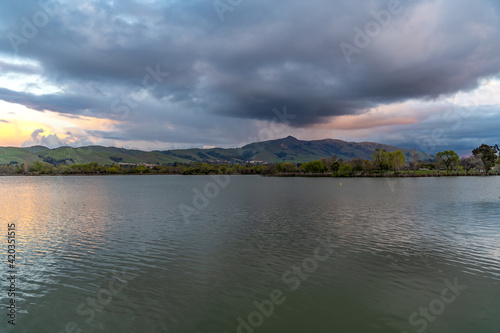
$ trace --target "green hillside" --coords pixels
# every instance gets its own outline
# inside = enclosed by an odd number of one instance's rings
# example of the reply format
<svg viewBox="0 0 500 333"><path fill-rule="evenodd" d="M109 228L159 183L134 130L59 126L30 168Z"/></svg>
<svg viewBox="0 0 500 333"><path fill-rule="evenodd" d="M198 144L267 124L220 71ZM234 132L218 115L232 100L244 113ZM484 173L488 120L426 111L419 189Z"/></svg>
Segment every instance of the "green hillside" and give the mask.
<svg viewBox="0 0 500 333"><path fill-rule="evenodd" d="M412 150L376 143L366 142L362 143L346 142L339 140L330 139L311 141L302 141L290 136L282 139L253 143L240 148L225 149L221 148L205 149L188 149L150 152L112 147L92 146L76 148L68 147L62 147L51 149L40 146L25 148L18 148L12 147L0 148L0 164L7 164L42 161L56 165L84 164L96 162L102 165L111 165L117 163L125 163L138 164L142 163L155 164L165 164L201 162L227 163L268 162L274 163L286 161L286 162L301 163L335 155L339 158L347 160L357 157L369 160L374 149L379 148L385 148L389 151L401 150L408 160ZM419 152L420 160L433 160L434 156Z"/></svg>
<svg viewBox="0 0 500 333"><path fill-rule="evenodd" d="M32 153L37 154L41 152L43 152L47 150L51 150L49 148L42 146L31 146L33 147L23 148L25 149Z"/></svg>
<svg viewBox="0 0 500 333"><path fill-rule="evenodd" d="M30 163L43 160L35 154L31 153L28 149L23 148L9 147L0 147L0 164L12 164L16 163L21 164L25 162L23 161L27 161Z"/></svg>
<svg viewBox="0 0 500 333"><path fill-rule="evenodd" d="M408 160L412 150L383 144L366 142L362 143L348 142L339 140L329 139L310 141L302 141L290 136L282 139L256 143L253 143L243 147L242 150L246 151L248 156L252 155L251 159L258 161L279 162L285 161L288 162L300 163L319 159L320 158L335 155L339 158L346 160L350 160L355 157L369 160L373 151L377 148L385 148L389 151L401 150ZM420 160L433 160L434 156L422 152L418 152Z"/></svg>

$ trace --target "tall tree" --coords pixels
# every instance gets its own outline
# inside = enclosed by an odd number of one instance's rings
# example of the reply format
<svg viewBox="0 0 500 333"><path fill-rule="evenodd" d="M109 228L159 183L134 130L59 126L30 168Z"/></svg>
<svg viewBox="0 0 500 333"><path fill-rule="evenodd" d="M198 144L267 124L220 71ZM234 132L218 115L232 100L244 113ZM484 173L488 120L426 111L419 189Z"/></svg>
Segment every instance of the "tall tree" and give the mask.
<svg viewBox="0 0 500 333"><path fill-rule="evenodd" d="M296 172L297 170L297 168L295 164L288 162L282 162L277 165L277 171L280 172L285 173L289 173Z"/></svg>
<svg viewBox="0 0 500 333"><path fill-rule="evenodd" d="M341 165L337 162L337 156L333 155L331 157L325 158L321 158L321 161L325 167L327 171L331 171L335 172L339 169L337 168Z"/></svg>
<svg viewBox="0 0 500 333"><path fill-rule="evenodd" d="M499 145L491 146L484 144L482 144L481 146L477 148L472 151L473 155L477 158L480 158L483 162L485 167L485 171L488 172L495 163L498 157L497 157L496 153L500 151Z"/></svg>
<svg viewBox="0 0 500 333"><path fill-rule="evenodd" d="M402 153L403 152L399 150L389 153L389 155L390 167L394 170L392 171L398 172L403 165L404 165L405 159L404 154Z"/></svg>
<svg viewBox="0 0 500 333"><path fill-rule="evenodd" d="M454 169L458 166L459 162L459 157L457 153L452 150L447 150L449 151L439 152L436 156L436 167L439 168L444 166L448 172L453 169Z"/></svg>
<svg viewBox="0 0 500 333"><path fill-rule="evenodd" d="M483 162L481 159L474 156L468 156L470 157L462 158L460 161L460 166L462 166L466 172L468 174L470 170L483 168L484 166Z"/></svg>
<svg viewBox="0 0 500 333"><path fill-rule="evenodd" d="M362 159L357 157L353 157L349 162L352 166L353 167L353 171L360 172L360 171L364 171L364 165L365 161Z"/></svg>
<svg viewBox="0 0 500 333"><path fill-rule="evenodd" d="M415 149L413 150L412 150L410 154L411 154L410 158L409 163L410 168L414 171L416 171L418 167L419 163L419 158L418 153Z"/></svg>
<svg viewBox="0 0 500 333"><path fill-rule="evenodd" d="M371 156L373 162L373 166L377 169L382 170L387 170L391 167L390 166L389 154L386 148L379 149L381 148L376 148L373 152Z"/></svg>

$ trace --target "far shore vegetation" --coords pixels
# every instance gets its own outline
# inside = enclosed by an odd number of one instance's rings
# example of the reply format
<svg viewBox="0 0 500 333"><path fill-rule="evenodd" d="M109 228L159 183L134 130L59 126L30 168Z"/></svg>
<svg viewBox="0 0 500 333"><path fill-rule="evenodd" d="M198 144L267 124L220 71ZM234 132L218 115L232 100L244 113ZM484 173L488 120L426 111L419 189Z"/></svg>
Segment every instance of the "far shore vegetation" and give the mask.
<svg viewBox="0 0 500 333"><path fill-rule="evenodd" d="M173 175L212 175L217 174L240 175L257 175L291 177L297 176L308 177L418 177L451 176L500 175L500 149L497 145L493 146L483 145L473 150L471 156L460 158L458 154L452 150L437 153L434 161L420 161L416 150L412 151L410 158L406 160L401 150L390 152L383 148L374 150L370 160L355 157L350 160L339 159L335 156L325 157L318 160L302 163L281 162L276 164L264 163L231 164L213 163L198 163L184 164L180 163L166 164L142 164L116 163L112 165L100 165L96 162L84 164L54 164L37 161L31 164L27 163L20 164L16 163L0 165L0 175L146 175L150 174Z"/></svg>

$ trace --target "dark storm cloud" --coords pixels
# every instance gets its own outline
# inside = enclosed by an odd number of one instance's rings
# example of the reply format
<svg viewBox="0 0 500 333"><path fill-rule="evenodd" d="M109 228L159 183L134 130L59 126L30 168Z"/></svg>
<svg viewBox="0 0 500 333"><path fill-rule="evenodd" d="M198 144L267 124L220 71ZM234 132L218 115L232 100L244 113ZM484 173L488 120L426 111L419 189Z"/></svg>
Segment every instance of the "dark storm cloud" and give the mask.
<svg viewBox="0 0 500 333"><path fill-rule="evenodd" d="M117 116L111 105L118 98L131 93L134 87L141 86L148 68L159 66L170 74L166 80L148 91L151 97L128 109L126 120L135 123L134 129L120 134L131 139L150 139L150 124L161 132L161 122L168 122L178 129L223 125L223 118L272 120L272 109L286 105L296 116L290 124L299 127L325 122L328 117L363 113L369 108L410 99L433 99L439 96L475 88L479 79L498 75L500 71L500 16L499 5L493 1L402 1L397 10L365 48L356 43L356 27L364 31L368 23L376 21L373 12L387 11L392 0L360 1L337 1L317 0L310 2L292 0L262 1L245 1L224 13L222 22L211 1L161 1L144 3L128 0L124 1L60 1L58 13L48 19L26 43L18 44L19 56L34 60L43 68L43 77L56 86L63 87L60 93L40 96L0 89L0 98L39 110L49 109L74 115L84 114L113 119ZM0 35L5 36L0 42L0 52L13 55L12 33L22 36L23 16L32 22L33 16L42 9L37 1L4 2L0 4ZM348 44L357 49L347 62L340 43ZM12 71L23 72L20 68L1 62L0 67ZM171 138L171 133L157 138L161 140Z"/></svg>
<svg viewBox="0 0 500 333"><path fill-rule="evenodd" d="M20 104L35 110L42 111L49 110L64 113L62 114L83 115L91 115L95 117L108 119L116 119L118 116L110 111L110 105L101 100L93 98L91 96L80 94L63 94L37 95L13 91L8 89L0 88L0 99L8 102Z"/></svg>

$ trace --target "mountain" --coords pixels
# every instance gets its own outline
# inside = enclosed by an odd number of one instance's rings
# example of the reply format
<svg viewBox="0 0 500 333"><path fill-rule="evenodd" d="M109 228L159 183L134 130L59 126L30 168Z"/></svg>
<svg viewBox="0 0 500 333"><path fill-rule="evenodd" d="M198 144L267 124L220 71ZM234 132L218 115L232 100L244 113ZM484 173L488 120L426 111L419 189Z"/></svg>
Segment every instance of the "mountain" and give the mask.
<svg viewBox="0 0 500 333"><path fill-rule="evenodd" d="M376 148L385 148L389 151L401 150L408 160L411 155L411 149L402 148L394 146L370 142L354 143L356 142L346 142L341 140L329 139L310 141L305 141L299 140L291 136L282 139L250 144L242 148L247 152L250 151L255 153L252 159L257 160L276 162L286 161L295 162L304 162L334 155L345 160L349 160L355 157L371 160L371 155ZM419 160L433 160L434 156L422 152L418 152Z"/></svg>
<svg viewBox="0 0 500 333"><path fill-rule="evenodd" d="M301 163L335 155L345 160L349 160L355 157L370 159L374 148L385 148L389 151L401 150L408 160L412 150L383 144L368 142L357 143L331 139L308 141L299 140L291 136L282 139L252 143L240 148L184 149L150 152L112 147L92 146L76 148L68 147L62 147L51 149L40 146L25 148L4 147L0 149L0 164L18 163L42 161L57 165L62 164L68 164L96 162L102 165L110 165L114 163L126 163L137 164L141 163L160 164L203 162L237 163L258 162L288 162ZM419 160L433 160L434 156L418 151Z"/></svg>

